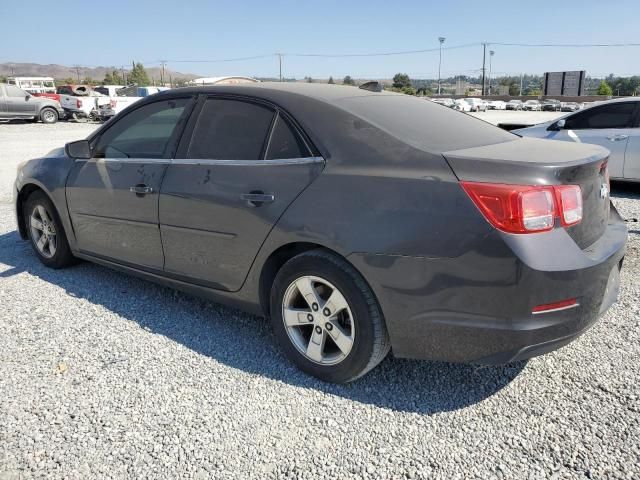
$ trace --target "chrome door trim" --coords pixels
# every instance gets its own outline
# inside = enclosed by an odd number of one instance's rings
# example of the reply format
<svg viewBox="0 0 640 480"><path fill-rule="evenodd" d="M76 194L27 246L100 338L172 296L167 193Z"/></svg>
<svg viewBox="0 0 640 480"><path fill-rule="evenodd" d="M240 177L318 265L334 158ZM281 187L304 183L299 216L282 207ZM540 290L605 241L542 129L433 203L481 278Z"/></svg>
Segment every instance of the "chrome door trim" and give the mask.
<svg viewBox="0 0 640 480"><path fill-rule="evenodd" d="M168 164L172 161L168 159L148 158L92 158L90 159L75 159L75 162L103 163L143 163L164 164Z"/></svg>
<svg viewBox="0 0 640 480"><path fill-rule="evenodd" d="M228 166L272 166L297 165L323 163L324 159L321 157L307 157L303 158L283 159L261 160L238 160L206 159L175 159L171 160L171 164L180 165L207 165L211 166L215 165Z"/></svg>

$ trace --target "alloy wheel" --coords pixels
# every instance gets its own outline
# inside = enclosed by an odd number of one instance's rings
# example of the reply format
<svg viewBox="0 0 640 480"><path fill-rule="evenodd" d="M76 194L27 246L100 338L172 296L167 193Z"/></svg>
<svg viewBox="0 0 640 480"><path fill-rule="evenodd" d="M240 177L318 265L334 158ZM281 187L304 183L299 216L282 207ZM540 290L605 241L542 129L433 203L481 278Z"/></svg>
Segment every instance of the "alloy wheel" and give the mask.
<svg viewBox="0 0 640 480"><path fill-rule="evenodd" d="M33 210L30 216L30 228L32 241L41 255L46 258L51 258L55 255L57 248L57 235L54 222L49 212L41 205L36 205Z"/></svg>
<svg viewBox="0 0 640 480"><path fill-rule="evenodd" d="M284 294L282 307L282 316L286 331L295 348L309 360L320 365L336 365L345 359L352 350L355 338L355 325L350 307L343 294L332 284L323 278L315 276L302 276L293 281L289 286Z"/></svg>

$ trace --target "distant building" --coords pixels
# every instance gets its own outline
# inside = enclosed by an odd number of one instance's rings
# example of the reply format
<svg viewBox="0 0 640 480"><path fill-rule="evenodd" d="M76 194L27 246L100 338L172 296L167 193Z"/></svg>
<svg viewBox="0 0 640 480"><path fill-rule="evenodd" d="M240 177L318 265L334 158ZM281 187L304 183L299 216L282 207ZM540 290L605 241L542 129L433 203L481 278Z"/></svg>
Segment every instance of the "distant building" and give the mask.
<svg viewBox="0 0 640 480"><path fill-rule="evenodd" d="M188 86L219 85L230 85L252 83L257 83L260 81L251 77L237 76L221 76L219 77L209 77L197 78L190 81L185 84Z"/></svg>

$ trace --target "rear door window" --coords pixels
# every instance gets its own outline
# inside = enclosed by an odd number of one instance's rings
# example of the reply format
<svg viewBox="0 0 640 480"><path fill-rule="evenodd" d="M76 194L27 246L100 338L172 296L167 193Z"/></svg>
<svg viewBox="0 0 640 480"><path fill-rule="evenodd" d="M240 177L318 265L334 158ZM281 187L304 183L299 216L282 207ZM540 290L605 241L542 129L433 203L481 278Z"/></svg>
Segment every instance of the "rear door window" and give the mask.
<svg viewBox="0 0 640 480"><path fill-rule="evenodd" d="M280 159L292 159L309 157L310 153L302 139L288 121L280 114L276 120L270 139L266 157L267 160Z"/></svg>
<svg viewBox="0 0 640 480"><path fill-rule="evenodd" d="M606 105L598 106L572 116L565 120L565 129L571 129L575 130L584 129L602 129L627 128L632 125L635 109L635 103L629 102L627 103L614 103Z"/></svg>
<svg viewBox="0 0 640 480"><path fill-rule="evenodd" d="M275 112L268 107L247 101L218 98L208 98L205 103L197 121L187 153L187 158L198 159L231 160L263 160L268 136L273 120Z"/></svg>

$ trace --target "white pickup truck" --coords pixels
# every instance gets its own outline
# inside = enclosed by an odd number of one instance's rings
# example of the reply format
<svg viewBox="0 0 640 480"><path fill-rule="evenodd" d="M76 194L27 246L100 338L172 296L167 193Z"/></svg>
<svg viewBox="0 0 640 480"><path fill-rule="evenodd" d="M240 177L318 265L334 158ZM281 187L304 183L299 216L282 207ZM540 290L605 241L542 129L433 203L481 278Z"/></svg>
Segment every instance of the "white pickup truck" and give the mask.
<svg viewBox="0 0 640 480"><path fill-rule="evenodd" d="M79 121L87 119L96 120L100 118L99 113L102 106L108 106L110 102L110 97L104 95L90 90L86 96L60 95L60 103L67 116Z"/></svg>
<svg viewBox="0 0 640 480"><path fill-rule="evenodd" d="M110 96L110 101L108 105L101 105L99 108L99 115L102 120L108 120L129 106L145 97L169 89L166 87L152 87L154 86L144 87L132 86L118 89L116 95ZM96 90L100 91L100 86Z"/></svg>

